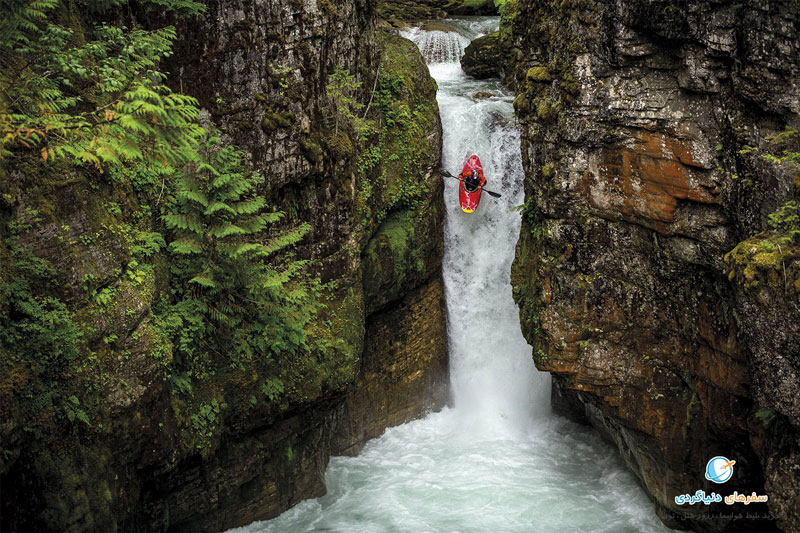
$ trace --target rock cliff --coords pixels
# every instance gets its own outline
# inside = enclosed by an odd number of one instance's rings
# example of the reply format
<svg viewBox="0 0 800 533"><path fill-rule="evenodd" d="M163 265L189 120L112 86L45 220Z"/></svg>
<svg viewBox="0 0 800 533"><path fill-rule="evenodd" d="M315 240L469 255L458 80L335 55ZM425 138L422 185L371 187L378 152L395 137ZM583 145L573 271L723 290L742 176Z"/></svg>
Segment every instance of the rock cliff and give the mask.
<svg viewBox="0 0 800 533"><path fill-rule="evenodd" d="M167 253L146 256L152 266L140 280L125 267L135 258L132 246L141 229L160 231L159 200L140 192L135 179L111 183L102 176L60 164L54 168L17 159L2 168L3 267L0 271L5 306L17 267L10 242L44 260L54 271L48 282L31 288L37 299L55 298L83 332L79 353L70 353L64 374L40 374L1 351L7 365L0 380L2 529L12 531L216 531L275 516L300 500L325 493L323 474L330 454L356 453L367 439L380 435L384 429L443 406L448 399L448 371L441 271L443 207L441 179L437 173L442 141L434 83L414 44L378 28L374 2L327 0L211 1L202 20L177 21L179 37L168 65L173 89L196 97L227 141L247 149L254 167L265 177L258 192L285 215L283 227L309 222L306 236L289 250L320 282L314 297L323 304L310 328L315 348L292 356L277 370L268 361L243 368L216 367L204 379L188 384L170 375L170 345L159 336L157 306L169 293ZM153 14L128 10L118 15L128 24L157 25ZM280 381L266 379L270 372L279 372ZM341 101L354 102L343 113Z"/></svg>
<svg viewBox="0 0 800 533"><path fill-rule="evenodd" d="M480 15L497 15L497 9L494 0L378 0L378 14L384 19L392 23L407 20L418 20L442 18L449 16Z"/></svg>
<svg viewBox="0 0 800 533"><path fill-rule="evenodd" d="M517 89L515 107L521 124L527 198L512 279L525 335L533 347L537 368L553 373L555 408L592 422L615 444L654 502L666 524L705 531L779 529L799 531L798 396L800 389L800 302L798 298L798 149L800 48L800 11L795 3L649 0L642 2L520 0L508 4L500 34L510 56L506 81ZM721 503L710 508L676 504L675 496L698 491L769 494L769 504L734 509ZM733 479L721 487L704 479L705 462L718 454L737 460Z"/></svg>

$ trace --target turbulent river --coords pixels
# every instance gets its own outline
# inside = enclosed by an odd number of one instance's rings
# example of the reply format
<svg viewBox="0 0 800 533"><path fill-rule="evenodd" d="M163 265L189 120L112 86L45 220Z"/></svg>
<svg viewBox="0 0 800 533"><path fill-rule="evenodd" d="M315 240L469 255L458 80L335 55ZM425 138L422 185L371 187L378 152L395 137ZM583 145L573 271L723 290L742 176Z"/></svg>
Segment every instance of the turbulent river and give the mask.
<svg viewBox="0 0 800 533"><path fill-rule="evenodd" d="M640 532L669 531L656 518L653 507L615 451L590 430L549 414L549 376L534 369L530 348L521 333L510 284L510 268L520 227L520 215L511 209L523 201L519 132L514 122L512 98L494 81L475 81L464 74L458 61L470 40L497 28L497 18L446 21L457 32L406 30L404 35L418 44L439 87L438 98L443 126L443 168L456 176L471 153L481 156L489 189L503 194L500 200L484 194L479 209L471 216L460 212L456 180L445 179L446 222L444 259L453 406L426 418L387 430L383 436L368 443L359 456L332 458L325 475L328 492L323 498L302 502L276 519L233 530L237 533L313 531L362 532L513 532ZM479 91L493 96L475 99Z"/></svg>

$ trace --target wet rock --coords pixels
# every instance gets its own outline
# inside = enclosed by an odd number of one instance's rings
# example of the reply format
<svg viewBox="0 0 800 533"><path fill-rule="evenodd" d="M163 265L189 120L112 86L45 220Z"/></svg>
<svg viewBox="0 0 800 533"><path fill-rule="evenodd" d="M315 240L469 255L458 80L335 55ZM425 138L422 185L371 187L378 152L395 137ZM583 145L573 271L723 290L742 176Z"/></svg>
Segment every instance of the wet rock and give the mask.
<svg viewBox="0 0 800 533"><path fill-rule="evenodd" d="M469 75L478 79L482 79L503 76L503 66L506 62L506 50L504 45L499 36L499 32L495 32L472 41L467 48L461 60L462 69Z"/></svg>

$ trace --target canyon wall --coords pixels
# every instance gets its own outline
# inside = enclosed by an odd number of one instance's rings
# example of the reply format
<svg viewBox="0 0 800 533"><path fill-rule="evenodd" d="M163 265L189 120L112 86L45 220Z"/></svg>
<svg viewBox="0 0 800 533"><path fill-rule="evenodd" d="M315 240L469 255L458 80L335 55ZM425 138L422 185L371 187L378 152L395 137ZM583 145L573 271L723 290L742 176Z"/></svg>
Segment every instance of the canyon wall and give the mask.
<svg viewBox="0 0 800 533"><path fill-rule="evenodd" d="M800 440L800 304L800 249L797 201L800 195L798 127L800 123L800 10L794 2L739 2L651 0L640 2L578 0L552 1L518 0L507 5L495 54L506 58L506 82L518 91L515 106L522 130L527 197L512 278L522 324L538 368L552 373L554 409L594 424L615 446L655 503L660 517L670 526L707 531L772 529L800 531ZM769 495L767 505L676 505L675 496L699 491ZM733 479L722 486L704 480L706 462L717 454L736 460Z"/></svg>
<svg viewBox="0 0 800 533"><path fill-rule="evenodd" d="M2 509L3 531L216 531L275 516L300 500L325 493L323 476L330 454L352 454L385 429L444 406L449 397L443 285L441 275L443 204L439 165L441 137L435 84L414 44L377 28L376 7L372 1L307 0L211 1L202 19L176 20L178 39L168 63L170 87L197 98L207 120L222 129L224 141L246 148L254 168L265 178L258 188L271 207L286 213L277 230L308 222L308 233L287 252L320 281L313 298L322 304L309 328L309 349L276 363L260 359L243 368L221 366L188 384L170 374L171 345L159 335L158 303L169 296L167 250L148 257L147 279L131 281L124 266L131 262L131 227L163 232L159 214L160 195L143 194L132 180L110 183L105 176L61 165L55 169L39 163L3 167L3 238L10 237L54 268L54 279L33 289L40 298L58 298L83 333L79 352L58 375L39 376L11 356L0 382ZM128 24L160 25L152 13L127 10L119 15ZM114 297L100 306L86 294L89 279ZM2 282L13 283L11 268L0 271ZM12 251L4 244L1 257L11 260Z"/></svg>
<svg viewBox="0 0 800 533"><path fill-rule="evenodd" d="M497 9L494 0L378 0L378 11L380 16L392 24L405 24L402 21L435 19L451 16L496 15Z"/></svg>

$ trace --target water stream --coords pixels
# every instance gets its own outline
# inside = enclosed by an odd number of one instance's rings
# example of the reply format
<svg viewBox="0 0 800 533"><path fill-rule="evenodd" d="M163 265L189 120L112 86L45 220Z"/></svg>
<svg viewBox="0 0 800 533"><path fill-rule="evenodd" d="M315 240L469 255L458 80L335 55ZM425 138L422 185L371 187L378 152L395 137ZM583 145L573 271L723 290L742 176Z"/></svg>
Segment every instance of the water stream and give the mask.
<svg viewBox="0 0 800 533"><path fill-rule="evenodd" d="M403 34L419 45L439 86L438 98L444 131L443 167L455 176L472 152L482 158L489 189L502 193L501 200L484 195L477 212L468 216L458 208L456 180L445 180L446 223L443 271L446 288L453 407L414 422L387 430L383 436L370 442L358 457L333 457L326 472L327 496L301 503L276 519L233 530L238 533L321 531L354 532L457 532L653 532L670 531L657 520L651 504L615 451L590 430L551 415L549 405L549 377L534 368L529 347L520 333L518 312L511 295L510 268L520 227L520 215L510 209L523 202L519 133L513 119L512 95L505 93L496 81L476 81L464 75L458 60L471 39L497 28L497 18L449 21L457 32L408 30ZM490 92L490 97L475 99L477 92Z"/></svg>

